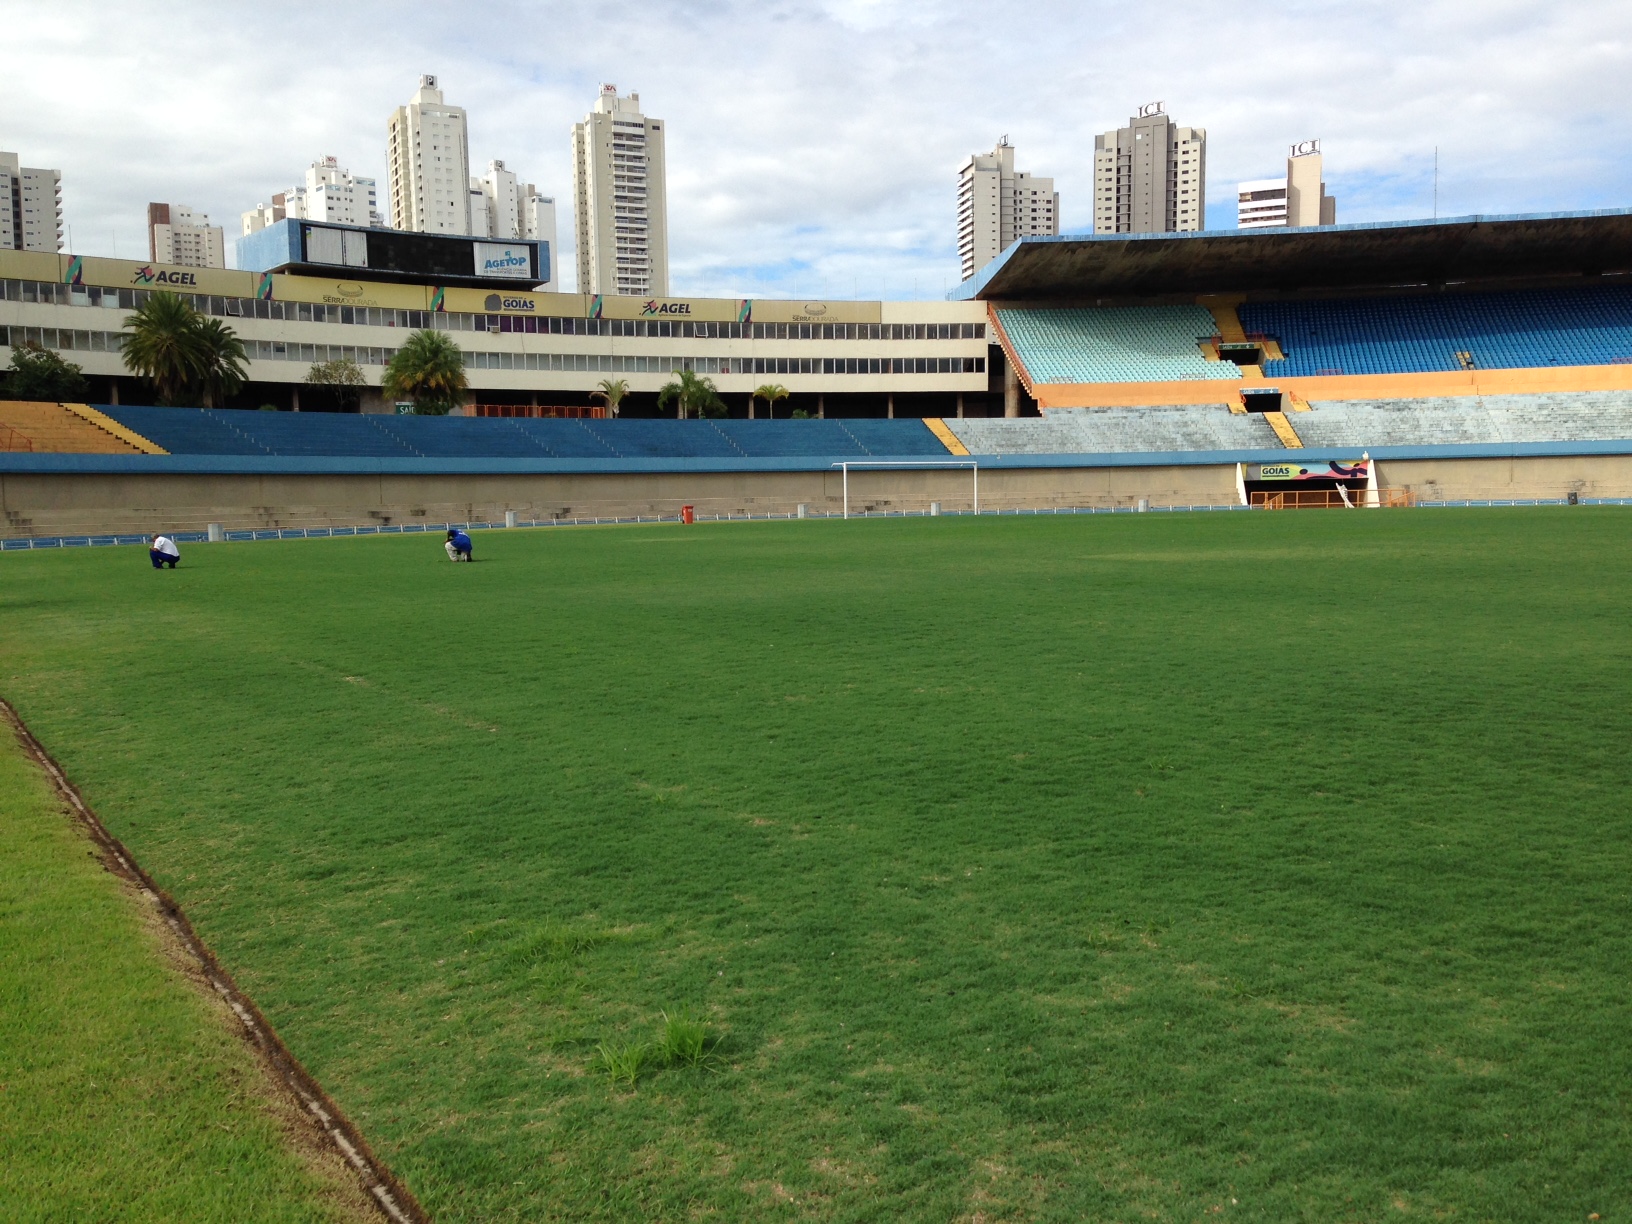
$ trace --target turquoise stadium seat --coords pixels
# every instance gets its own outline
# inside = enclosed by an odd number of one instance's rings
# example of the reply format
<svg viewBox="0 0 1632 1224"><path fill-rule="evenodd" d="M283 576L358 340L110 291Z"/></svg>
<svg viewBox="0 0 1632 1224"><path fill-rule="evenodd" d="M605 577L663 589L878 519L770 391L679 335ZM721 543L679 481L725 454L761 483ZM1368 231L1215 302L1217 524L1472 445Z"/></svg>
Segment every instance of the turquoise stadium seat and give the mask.
<svg viewBox="0 0 1632 1224"><path fill-rule="evenodd" d="M1163 306L1053 309L997 309L998 320L1034 383L1109 383L1236 379L1240 373L1233 363L1206 360L1198 345L1218 332L1211 313L1198 305Z"/></svg>

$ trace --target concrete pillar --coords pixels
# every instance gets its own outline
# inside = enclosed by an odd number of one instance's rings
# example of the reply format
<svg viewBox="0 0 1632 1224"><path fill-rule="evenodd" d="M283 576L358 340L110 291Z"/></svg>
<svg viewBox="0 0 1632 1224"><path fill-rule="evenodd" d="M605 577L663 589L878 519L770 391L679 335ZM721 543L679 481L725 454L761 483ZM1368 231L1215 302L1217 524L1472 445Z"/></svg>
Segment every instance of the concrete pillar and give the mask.
<svg viewBox="0 0 1632 1224"><path fill-rule="evenodd" d="M887 418L894 419L895 415L894 408L894 400L893 393L887 394Z"/></svg>
<svg viewBox="0 0 1632 1224"><path fill-rule="evenodd" d="M119 406L118 388L117 379L110 379L110 397L109 402L111 406Z"/></svg>
<svg viewBox="0 0 1632 1224"><path fill-rule="evenodd" d="M292 410L296 412L301 412L300 399L300 393L298 385L292 387L291 391L292 401Z"/></svg>
<svg viewBox="0 0 1632 1224"><path fill-rule="evenodd" d="M956 417L962 420L965 416L965 408L964 395L961 391L957 393L956 408Z"/></svg>
<svg viewBox="0 0 1632 1224"><path fill-rule="evenodd" d="M748 401L748 410L747 417L751 420L755 419L755 396L750 394Z"/></svg>
<svg viewBox="0 0 1632 1224"><path fill-rule="evenodd" d="M1004 390L1004 414L1006 418L1017 418L1020 414L1020 385L1017 373L1011 361L1005 360L1003 380Z"/></svg>
<svg viewBox="0 0 1632 1224"><path fill-rule="evenodd" d="M825 419L825 398L824 394L818 393L817 406L818 410L817 415L818 419Z"/></svg>

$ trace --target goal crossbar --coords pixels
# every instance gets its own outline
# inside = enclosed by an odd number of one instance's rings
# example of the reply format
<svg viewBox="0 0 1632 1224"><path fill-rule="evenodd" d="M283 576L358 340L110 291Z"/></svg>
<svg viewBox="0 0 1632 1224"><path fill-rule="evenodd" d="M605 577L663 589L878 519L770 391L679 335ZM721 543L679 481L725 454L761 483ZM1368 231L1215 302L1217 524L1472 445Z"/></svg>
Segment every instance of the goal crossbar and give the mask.
<svg viewBox="0 0 1632 1224"><path fill-rule="evenodd" d="M843 483L843 517L847 520L849 516L848 476L851 468L905 469L920 468L949 469L971 469L973 477L973 512L979 514L978 489L978 462L971 459L958 460L907 460L839 461L829 466L841 468Z"/></svg>

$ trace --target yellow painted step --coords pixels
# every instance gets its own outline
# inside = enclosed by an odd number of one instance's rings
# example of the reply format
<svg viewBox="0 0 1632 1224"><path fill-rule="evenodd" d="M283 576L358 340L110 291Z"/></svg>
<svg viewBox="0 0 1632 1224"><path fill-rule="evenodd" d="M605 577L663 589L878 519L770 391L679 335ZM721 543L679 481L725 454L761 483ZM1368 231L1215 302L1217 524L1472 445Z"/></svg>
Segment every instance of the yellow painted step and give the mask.
<svg viewBox="0 0 1632 1224"><path fill-rule="evenodd" d="M141 450L137 446L108 432L60 404L28 401L0 401L0 425L15 431L30 440L34 453L130 454Z"/></svg>
<svg viewBox="0 0 1632 1224"><path fill-rule="evenodd" d="M1244 295L1209 295L1198 298L1198 303L1208 310L1214 318L1220 341L1227 343L1244 343L1247 339L1237 313L1237 308L1245 299Z"/></svg>
<svg viewBox="0 0 1632 1224"><path fill-rule="evenodd" d="M925 418L925 424L953 456L967 456L971 453L966 448L941 418Z"/></svg>
<svg viewBox="0 0 1632 1224"><path fill-rule="evenodd" d="M1303 449L1303 444L1284 412L1267 412L1263 415L1283 445L1289 449Z"/></svg>
<svg viewBox="0 0 1632 1224"><path fill-rule="evenodd" d="M169 454L166 450L108 416L85 404L65 404L64 408L119 440L146 454Z"/></svg>

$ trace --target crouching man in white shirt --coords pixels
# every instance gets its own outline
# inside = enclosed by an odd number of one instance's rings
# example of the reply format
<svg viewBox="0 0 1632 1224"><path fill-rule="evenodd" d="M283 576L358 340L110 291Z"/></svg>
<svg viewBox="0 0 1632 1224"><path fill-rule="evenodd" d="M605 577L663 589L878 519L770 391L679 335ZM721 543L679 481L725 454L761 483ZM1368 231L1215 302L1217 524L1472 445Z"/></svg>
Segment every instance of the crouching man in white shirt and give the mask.
<svg viewBox="0 0 1632 1224"><path fill-rule="evenodd" d="M167 536L160 534L153 537L150 548L150 558L154 569L161 569L167 565L173 570L179 560L179 549L173 540Z"/></svg>

